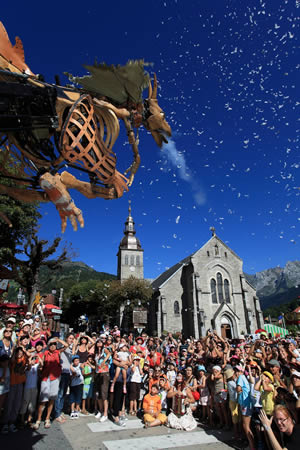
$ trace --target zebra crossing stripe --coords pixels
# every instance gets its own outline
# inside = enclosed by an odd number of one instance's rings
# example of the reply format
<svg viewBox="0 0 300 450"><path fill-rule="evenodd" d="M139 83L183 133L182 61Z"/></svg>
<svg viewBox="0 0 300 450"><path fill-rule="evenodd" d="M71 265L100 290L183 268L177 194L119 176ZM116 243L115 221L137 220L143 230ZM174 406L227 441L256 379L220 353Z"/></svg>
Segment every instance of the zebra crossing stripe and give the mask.
<svg viewBox="0 0 300 450"><path fill-rule="evenodd" d="M145 436L141 438L128 439L104 441L103 443L105 450L164 450L179 447L188 449L189 446L216 443L220 443L220 441L214 436L203 431L198 432L181 432L172 434L151 436Z"/></svg>
<svg viewBox="0 0 300 450"><path fill-rule="evenodd" d="M99 432L124 431L131 429L139 429L143 428L143 423L138 419L132 419L134 420L130 420L126 421L126 425L124 428L116 425L113 422L109 421L103 422L105 423L95 422L89 423L87 424L90 430L95 433Z"/></svg>

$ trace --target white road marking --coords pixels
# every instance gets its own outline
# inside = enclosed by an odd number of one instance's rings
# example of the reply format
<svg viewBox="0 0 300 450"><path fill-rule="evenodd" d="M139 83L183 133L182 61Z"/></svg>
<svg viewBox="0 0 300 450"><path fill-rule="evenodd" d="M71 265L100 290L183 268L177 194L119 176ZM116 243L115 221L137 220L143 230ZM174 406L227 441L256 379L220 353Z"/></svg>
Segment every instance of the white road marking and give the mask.
<svg viewBox="0 0 300 450"><path fill-rule="evenodd" d="M199 432L185 432L173 434L150 436L140 438L105 441L103 443L106 450L164 450L170 448L182 447L187 448L192 445L199 445L215 443L221 443L215 436L206 434L203 430Z"/></svg>
<svg viewBox="0 0 300 450"><path fill-rule="evenodd" d="M116 431L120 432L121 431L125 431L131 429L139 429L143 428L143 423L138 419L135 419L131 420L125 421L126 425L125 427L121 427L114 424L113 422L109 421L103 423L97 422L88 423L87 425L92 432L99 432Z"/></svg>

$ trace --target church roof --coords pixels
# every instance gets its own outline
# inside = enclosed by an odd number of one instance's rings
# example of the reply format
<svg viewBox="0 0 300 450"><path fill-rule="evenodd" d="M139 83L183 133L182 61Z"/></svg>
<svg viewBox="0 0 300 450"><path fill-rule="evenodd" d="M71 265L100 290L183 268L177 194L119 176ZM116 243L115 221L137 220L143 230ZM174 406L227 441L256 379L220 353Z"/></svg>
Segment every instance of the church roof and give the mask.
<svg viewBox="0 0 300 450"><path fill-rule="evenodd" d="M185 265L189 263L192 255L190 255L171 267L156 278L152 283L152 287L154 290L159 288L168 280L180 269Z"/></svg>
<svg viewBox="0 0 300 450"><path fill-rule="evenodd" d="M202 249L214 240L216 240L224 246L230 252L237 258L242 261L242 259L226 244L215 234L213 234L211 238L201 247L198 251Z"/></svg>

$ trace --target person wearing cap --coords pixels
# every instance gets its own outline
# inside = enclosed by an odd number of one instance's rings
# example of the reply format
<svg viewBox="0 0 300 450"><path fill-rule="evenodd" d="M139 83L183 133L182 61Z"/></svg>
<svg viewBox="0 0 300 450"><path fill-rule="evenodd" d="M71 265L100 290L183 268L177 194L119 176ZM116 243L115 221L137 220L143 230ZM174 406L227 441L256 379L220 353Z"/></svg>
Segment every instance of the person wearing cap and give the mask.
<svg viewBox="0 0 300 450"><path fill-rule="evenodd" d="M210 413L209 403L210 399L210 393L207 384L206 369L204 365L198 365L197 369L198 371L198 387L200 395L199 404L202 408L201 421L205 421L210 420L210 424L212 425L212 416Z"/></svg>
<svg viewBox="0 0 300 450"><path fill-rule="evenodd" d="M275 359L271 359L267 364L272 375L273 375L274 381L274 386L275 388L280 387L287 389L287 381L281 374L281 367L279 361Z"/></svg>
<svg viewBox="0 0 300 450"><path fill-rule="evenodd" d="M135 341L135 344L130 346L129 351L129 352L135 356L136 355L138 350L142 351L144 357L146 353L146 349L144 345L144 341L142 337L140 336L138 336Z"/></svg>
<svg viewBox="0 0 300 450"><path fill-rule="evenodd" d="M79 355L72 355L72 362L70 366L71 375L70 394L69 401L71 408L70 419L79 419L80 406L82 399L84 380L82 370L80 364L80 359Z"/></svg>
<svg viewBox="0 0 300 450"><path fill-rule="evenodd" d="M290 384L289 388L289 392L294 395L294 397L297 399L296 406L298 410L300 407L300 371L294 370L292 370L291 373Z"/></svg>
<svg viewBox="0 0 300 450"><path fill-rule="evenodd" d="M46 403L48 404L45 422L45 428L47 429L51 427L50 418L55 400L58 394L60 378L62 369L61 368L60 355L68 346L68 344L62 340L57 338L51 338L48 343L48 350L45 351L43 357L42 362L41 385L37 420L34 426L35 431L39 428ZM63 348L57 349L57 343L61 344Z"/></svg>
<svg viewBox="0 0 300 450"><path fill-rule="evenodd" d="M176 378L176 366L175 362L171 360L172 361L168 361L167 366L167 370L166 374L167 378L168 381L170 386L173 386L175 382Z"/></svg>
<svg viewBox="0 0 300 450"><path fill-rule="evenodd" d="M30 312L26 312L25 317L24 323L27 324L29 324L31 327L33 324L32 313Z"/></svg>
<svg viewBox="0 0 300 450"><path fill-rule="evenodd" d="M275 396L274 378L272 374L268 371L264 371L261 375L259 380L255 383L254 389L261 392L261 400L262 406L267 416L271 416L273 413L275 404L274 400Z"/></svg>
<svg viewBox="0 0 300 450"><path fill-rule="evenodd" d="M4 339L3 338L3 336L4 330L9 329L12 331L12 340L13 344L16 344L17 340L17 336L15 330L14 332L14 328L16 324L16 319L13 317L11 316L7 318L5 322L5 326L0 330L0 340Z"/></svg>

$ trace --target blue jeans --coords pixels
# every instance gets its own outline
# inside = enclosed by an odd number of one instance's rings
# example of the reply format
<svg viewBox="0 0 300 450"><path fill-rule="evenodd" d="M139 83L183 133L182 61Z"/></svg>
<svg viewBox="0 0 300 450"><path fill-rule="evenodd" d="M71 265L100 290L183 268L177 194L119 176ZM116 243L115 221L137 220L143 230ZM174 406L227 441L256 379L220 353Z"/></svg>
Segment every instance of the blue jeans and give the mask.
<svg viewBox="0 0 300 450"><path fill-rule="evenodd" d="M55 402L55 418L59 417L61 414L63 410L65 396L68 388L70 384L71 377L70 374L66 373L62 373L61 376L59 388L58 395Z"/></svg>

